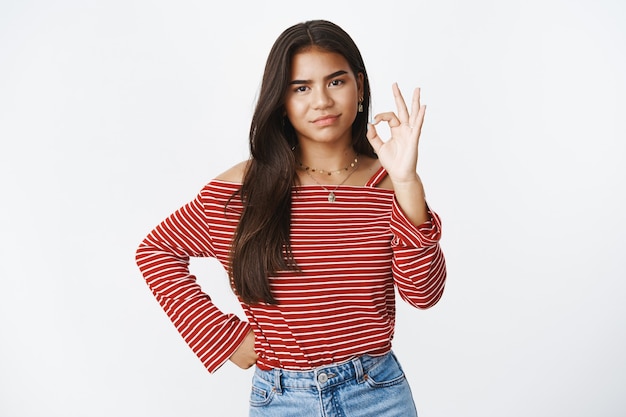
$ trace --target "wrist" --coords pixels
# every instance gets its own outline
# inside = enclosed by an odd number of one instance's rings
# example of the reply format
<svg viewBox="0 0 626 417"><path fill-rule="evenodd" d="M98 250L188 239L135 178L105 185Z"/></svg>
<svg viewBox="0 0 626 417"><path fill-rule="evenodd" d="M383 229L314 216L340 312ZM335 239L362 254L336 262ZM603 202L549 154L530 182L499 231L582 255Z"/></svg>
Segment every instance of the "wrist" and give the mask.
<svg viewBox="0 0 626 417"><path fill-rule="evenodd" d="M407 178L397 179L391 178L391 183L392 181L394 191L402 193L403 192L409 192L414 193L417 191L422 191L418 194L423 196L424 192L423 184L421 179L417 173L416 173L411 176L405 177Z"/></svg>

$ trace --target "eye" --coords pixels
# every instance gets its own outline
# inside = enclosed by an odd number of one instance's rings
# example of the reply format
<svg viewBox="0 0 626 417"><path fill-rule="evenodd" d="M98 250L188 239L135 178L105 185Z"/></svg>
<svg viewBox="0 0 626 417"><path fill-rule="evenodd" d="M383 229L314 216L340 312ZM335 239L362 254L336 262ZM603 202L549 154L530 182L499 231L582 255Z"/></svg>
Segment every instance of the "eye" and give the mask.
<svg viewBox="0 0 626 417"><path fill-rule="evenodd" d="M344 81L340 79L335 79L331 81L329 85L332 86L339 86L345 83L344 82Z"/></svg>
<svg viewBox="0 0 626 417"><path fill-rule="evenodd" d="M293 91L297 93L305 92L307 89L307 87L305 86L297 86Z"/></svg>

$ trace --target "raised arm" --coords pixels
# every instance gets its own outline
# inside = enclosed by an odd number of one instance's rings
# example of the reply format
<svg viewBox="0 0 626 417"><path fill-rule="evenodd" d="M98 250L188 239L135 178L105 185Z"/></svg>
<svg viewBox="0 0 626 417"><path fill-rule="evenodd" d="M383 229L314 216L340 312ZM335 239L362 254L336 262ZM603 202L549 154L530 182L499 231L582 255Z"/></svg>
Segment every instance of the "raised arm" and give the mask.
<svg viewBox="0 0 626 417"><path fill-rule="evenodd" d="M397 108L397 114L393 112L386 112L375 115L373 122L369 126L367 137L378 156L380 162L387 172L392 182L396 198L400 207L410 221L417 226L427 221L429 217L423 185L417 172L418 148L420 136L426 110L426 106L420 104L420 88L415 88L413 95L411 110L410 114L397 84L395 82L392 87L394 98ZM374 126L381 122L387 122L392 136L387 140L383 140L378 134Z"/></svg>
<svg viewBox="0 0 626 417"><path fill-rule="evenodd" d="M417 171L418 157L418 148L426 107L420 103L420 89L416 88L413 93L410 113L398 86L395 82L392 87L397 113L387 112L377 114L369 127L367 136L392 182L395 196L391 225L395 237L392 243L394 254L393 266L394 278L401 297L412 305L419 308L429 308L438 302L443 292L447 274L445 260L439 242L441 235L441 223L439 217L430 211L426 202L424 188ZM385 122L389 125L391 136L388 140L383 140L378 134L375 127L379 122Z"/></svg>

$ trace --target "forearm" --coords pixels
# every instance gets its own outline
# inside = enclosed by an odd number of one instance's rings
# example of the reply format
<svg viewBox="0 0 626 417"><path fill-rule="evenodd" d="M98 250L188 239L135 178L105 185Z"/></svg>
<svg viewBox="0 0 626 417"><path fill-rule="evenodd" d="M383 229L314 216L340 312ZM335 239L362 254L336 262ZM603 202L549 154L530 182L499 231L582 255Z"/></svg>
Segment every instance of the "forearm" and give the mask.
<svg viewBox="0 0 626 417"><path fill-rule="evenodd" d="M394 259L393 269L395 280L399 294L407 302L415 307L422 309L429 308L437 304L443 293L447 276L445 260L443 253L439 244L417 251L409 249L403 250L398 250Z"/></svg>
<svg viewBox="0 0 626 417"><path fill-rule="evenodd" d="M403 211L396 198L395 206L392 213L391 226L394 236L392 246L394 254L393 263L393 273L397 287L402 298L414 306L420 308L428 308L437 303L443 292L447 275L445 260L439 241L441 237L441 221L437 214L427 209L428 220L417 226L413 225L407 214Z"/></svg>
<svg viewBox="0 0 626 417"><path fill-rule="evenodd" d="M416 172L415 178L405 181L394 181L393 186L395 195L398 205L405 215L408 220L415 226L419 226L430 219L427 205L425 199L425 194L422 182Z"/></svg>

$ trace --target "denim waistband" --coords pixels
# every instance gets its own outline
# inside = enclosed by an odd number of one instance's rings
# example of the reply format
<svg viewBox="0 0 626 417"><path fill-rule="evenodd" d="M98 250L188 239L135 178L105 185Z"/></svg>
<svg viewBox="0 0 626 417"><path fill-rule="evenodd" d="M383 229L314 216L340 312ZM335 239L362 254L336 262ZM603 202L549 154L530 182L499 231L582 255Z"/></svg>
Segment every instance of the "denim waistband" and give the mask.
<svg viewBox="0 0 626 417"><path fill-rule="evenodd" d="M393 355L392 351L380 356L363 355L339 364L333 364L316 368L311 370L301 371L288 370L280 369L262 370L257 367L255 370L255 375L272 385L275 391L280 393L284 388L293 389L322 389L341 384L354 379L358 382L363 382L367 377L368 371L384 360L389 355Z"/></svg>

